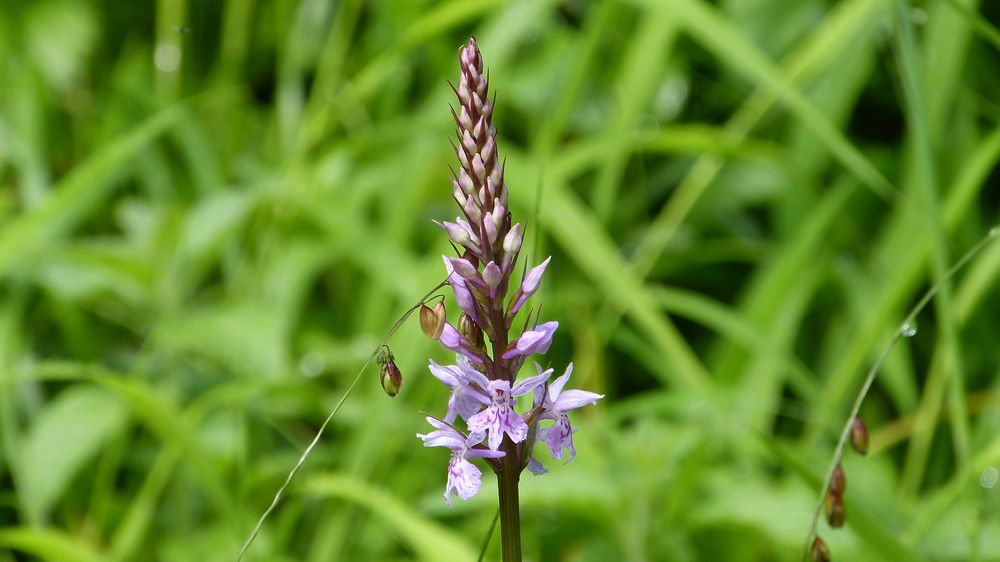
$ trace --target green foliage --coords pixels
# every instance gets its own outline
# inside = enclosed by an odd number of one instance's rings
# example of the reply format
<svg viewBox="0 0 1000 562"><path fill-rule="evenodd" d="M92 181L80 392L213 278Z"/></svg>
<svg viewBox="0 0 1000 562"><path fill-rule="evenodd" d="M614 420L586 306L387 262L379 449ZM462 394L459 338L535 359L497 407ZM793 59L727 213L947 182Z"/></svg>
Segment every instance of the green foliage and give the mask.
<svg viewBox="0 0 1000 562"><path fill-rule="evenodd" d="M442 277L446 239L430 221L455 216L448 183L451 81L457 79L456 51L470 33L477 36L498 95L495 114L515 216L528 224L525 247L532 263L554 255L539 296L543 318L561 321L549 358L558 372L573 360L577 385L608 394L598 407L579 413L578 458L566 467L541 454L550 475L522 478L525 555L533 560L592 561L798 560L833 444L861 380L916 299L997 222L1000 119L997 6L974 0L722 0L623 0L192 2L123 3L106 0L13 0L0 12L0 560L233 560L257 519L383 333ZM870 455L845 457L847 524L841 531L819 527L836 560L1000 561L1000 488L981 485L983 473L1000 464L1000 358L995 318L1000 317L1000 244L992 244L944 287L918 320L919 331L892 352L862 412L872 435ZM447 393L426 371L427 358L449 359L410 321L389 341L404 378L399 397L385 397L372 368L337 416L248 553L248 560L474 560L496 513L495 479L487 473L480 495L449 510L443 503L446 454L419 446L424 412L442 413ZM485 559L499 558L495 536Z"/></svg>

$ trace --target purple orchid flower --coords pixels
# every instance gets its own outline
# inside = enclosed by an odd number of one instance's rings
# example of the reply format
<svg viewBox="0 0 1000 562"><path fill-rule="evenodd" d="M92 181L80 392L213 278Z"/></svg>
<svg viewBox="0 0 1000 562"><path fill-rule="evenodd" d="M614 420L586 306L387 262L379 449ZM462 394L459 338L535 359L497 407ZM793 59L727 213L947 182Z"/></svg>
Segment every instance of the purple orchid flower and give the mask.
<svg viewBox="0 0 1000 562"><path fill-rule="evenodd" d="M475 432L483 431L488 433L488 447L492 450L499 448L505 432L515 444L525 440L529 429L525 421L515 410L515 397L527 394L546 381L552 375L552 369L544 371L539 370L539 374L511 385L507 380L489 380L480 373L476 373L477 382L486 390L487 394L480 395L480 399L488 408L466 420L470 431Z"/></svg>
<svg viewBox="0 0 1000 562"><path fill-rule="evenodd" d="M447 413L443 421L452 424L458 415L465 420L478 413L483 407L482 397L484 392L478 388L471 386L473 374L479 374L463 355L456 355L456 365L441 366L431 359L429 369L433 375L452 390L449 400Z"/></svg>
<svg viewBox="0 0 1000 562"><path fill-rule="evenodd" d="M565 450L569 450L568 464L575 456L576 452L573 443L573 430L567 414L570 410L593 404L604 396L592 392L575 389L564 390L564 386L568 381L574 369L571 362L563 375L559 377L549 385L547 391L542 387L535 387L535 407L541 405L544 411L538 418L554 420L555 424L539 431L539 441L545 441L554 459L562 459ZM536 364L536 367L541 374L541 367Z"/></svg>
<svg viewBox="0 0 1000 562"><path fill-rule="evenodd" d="M425 447L443 446L451 450L451 459L448 468L448 476L444 497L447 504L451 506L451 494L452 490L456 491L461 499L467 500L476 494L481 486L481 471L467 459L476 458L499 458L506 455L503 451L475 448L483 441L483 433L475 433L465 436L450 425L438 419L428 416L427 420L436 430L426 434L416 434L424 443Z"/></svg>

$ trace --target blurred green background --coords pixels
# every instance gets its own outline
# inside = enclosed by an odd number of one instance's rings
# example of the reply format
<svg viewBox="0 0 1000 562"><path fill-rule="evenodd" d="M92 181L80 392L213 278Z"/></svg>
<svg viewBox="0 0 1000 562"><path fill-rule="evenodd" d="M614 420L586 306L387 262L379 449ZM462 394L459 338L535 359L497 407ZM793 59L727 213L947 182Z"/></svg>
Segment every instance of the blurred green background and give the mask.
<svg viewBox="0 0 1000 562"><path fill-rule="evenodd" d="M680 0L366 1L2 0L0 27L0 561L233 560L255 521L381 336L399 315L444 277L440 255L451 250L433 220L455 217L448 178L451 90L459 45L475 33L489 68L515 220L528 223L529 259L554 256L540 294L543 318L562 323L549 357L558 371L575 361L574 385L607 394L598 406L576 414L578 458L566 467L541 453L550 475L522 478L522 516L526 558L538 561L797 561L836 436L863 377L921 294L997 223L1000 147L1000 5L972 0ZM1000 244L992 244L951 280L918 318L919 331L894 349L862 411L873 437L869 456L846 456L848 523L843 531L820 530L838 561L1000 561L1000 399ZM495 479L487 473L480 495L449 510L442 500L448 454L420 446L424 412L443 413L448 393L426 370L427 359L449 360L411 321L390 340L405 381L400 397L384 397L372 368L341 411L249 552L248 560L473 560L495 514ZM485 559L498 560L495 538Z"/></svg>

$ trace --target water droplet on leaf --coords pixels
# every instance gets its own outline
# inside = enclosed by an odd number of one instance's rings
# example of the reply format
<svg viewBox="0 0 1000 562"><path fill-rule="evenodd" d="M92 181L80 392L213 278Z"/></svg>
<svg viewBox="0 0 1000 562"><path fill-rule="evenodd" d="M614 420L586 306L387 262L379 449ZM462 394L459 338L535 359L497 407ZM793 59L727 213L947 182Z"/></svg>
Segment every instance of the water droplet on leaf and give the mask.
<svg viewBox="0 0 1000 562"><path fill-rule="evenodd" d="M907 337L911 337L915 336L917 332L917 328L915 324L909 322L905 322L900 328L900 332L902 336Z"/></svg>

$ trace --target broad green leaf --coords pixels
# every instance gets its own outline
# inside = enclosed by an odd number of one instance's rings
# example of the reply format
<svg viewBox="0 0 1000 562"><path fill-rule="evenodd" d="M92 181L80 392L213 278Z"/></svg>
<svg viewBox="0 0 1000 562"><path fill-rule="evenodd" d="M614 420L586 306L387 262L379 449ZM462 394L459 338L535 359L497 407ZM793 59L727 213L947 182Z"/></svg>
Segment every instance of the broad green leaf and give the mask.
<svg viewBox="0 0 1000 562"><path fill-rule="evenodd" d="M118 397L104 389L85 384L73 386L63 391L43 409L40 415L35 418L23 443L18 461L22 478L19 494L27 509L37 517L43 516L62 495L76 474L96 455L104 441L114 433L121 430L128 417L126 407Z"/></svg>
<svg viewBox="0 0 1000 562"><path fill-rule="evenodd" d="M0 549L23 552L49 562L99 562L103 560L102 556L89 545L74 539L66 534L59 531L47 529L37 529L22 527L0 528Z"/></svg>

